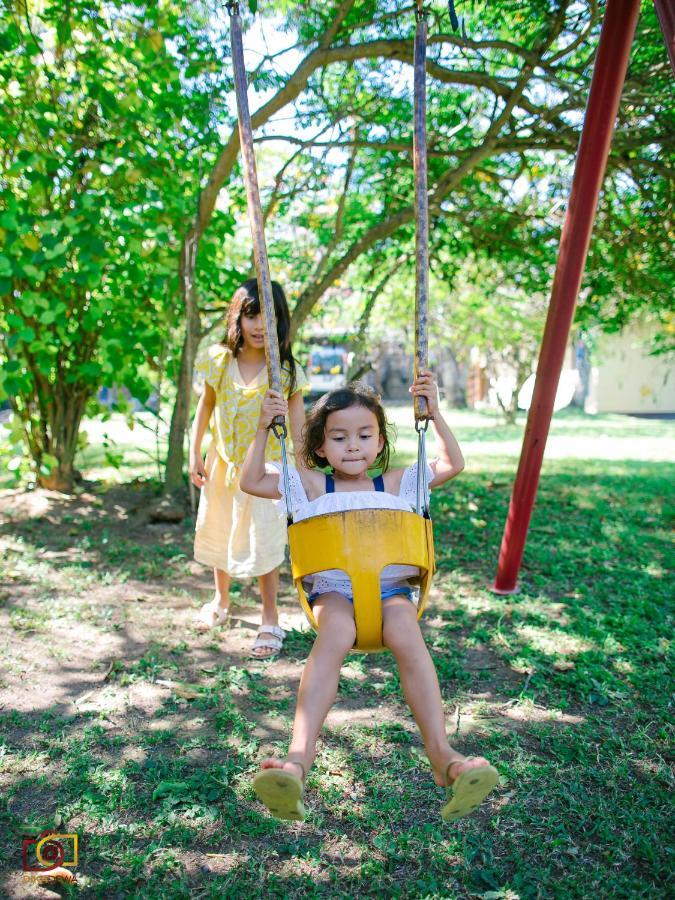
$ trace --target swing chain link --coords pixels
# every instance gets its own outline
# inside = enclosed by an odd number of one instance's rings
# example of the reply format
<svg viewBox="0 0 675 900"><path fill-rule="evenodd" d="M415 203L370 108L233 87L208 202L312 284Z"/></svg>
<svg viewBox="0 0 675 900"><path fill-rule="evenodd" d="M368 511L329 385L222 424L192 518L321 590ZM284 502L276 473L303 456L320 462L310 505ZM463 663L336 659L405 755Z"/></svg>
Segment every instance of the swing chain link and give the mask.
<svg viewBox="0 0 675 900"><path fill-rule="evenodd" d="M416 491L416 512L425 518L430 518L430 512L428 498L429 487L428 486L427 466L426 443L426 427L418 431L418 451L417 468Z"/></svg>
<svg viewBox="0 0 675 900"><path fill-rule="evenodd" d="M287 528L293 524L293 516L291 502L291 491L286 444L287 429L284 421L281 423L273 423L270 427L272 431L279 440L281 449L282 464L283 494L286 508Z"/></svg>
<svg viewBox="0 0 675 900"><path fill-rule="evenodd" d="M273 422L270 427L272 432L278 440L286 440L288 433L285 421L280 423L278 422Z"/></svg>

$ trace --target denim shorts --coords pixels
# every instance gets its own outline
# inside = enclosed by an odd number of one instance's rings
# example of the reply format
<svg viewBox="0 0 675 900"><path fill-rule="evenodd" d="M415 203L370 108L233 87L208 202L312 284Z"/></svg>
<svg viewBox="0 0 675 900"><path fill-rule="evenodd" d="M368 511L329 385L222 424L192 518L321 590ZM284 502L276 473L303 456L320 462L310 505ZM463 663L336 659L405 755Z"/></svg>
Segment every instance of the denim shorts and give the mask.
<svg viewBox="0 0 675 900"><path fill-rule="evenodd" d="M414 602L412 588L405 586L390 588L381 592L381 600L384 600L394 596L403 596L412 602ZM313 593L308 596L308 601L310 605L323 595L322 593ZM353 599L347 598L349 601L353 606Z"/></svg>

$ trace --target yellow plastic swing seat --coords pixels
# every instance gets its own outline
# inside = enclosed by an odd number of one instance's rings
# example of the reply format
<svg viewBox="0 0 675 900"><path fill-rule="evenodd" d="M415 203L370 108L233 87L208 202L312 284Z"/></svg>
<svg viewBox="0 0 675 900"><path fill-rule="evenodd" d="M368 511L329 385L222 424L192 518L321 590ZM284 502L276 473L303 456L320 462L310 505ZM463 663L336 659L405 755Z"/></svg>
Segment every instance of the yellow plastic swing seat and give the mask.
<svg viewBox="0 0 675 900"><path fill-rule="evenodd" d="M288 532L292 574L304 612L313 628L318 631L318 624L309 604L301 579L318 572L333 569L343 570L351 579L356 629L355 651L374 652L386 649L383 644L380 575L385 566L399 564L414 566L420 568L420 594L417 611L417 619L422 616L428 597L434 566L433 530L431 520L412 512L379 508L346 511L317 516L289 525Z"/></svg>

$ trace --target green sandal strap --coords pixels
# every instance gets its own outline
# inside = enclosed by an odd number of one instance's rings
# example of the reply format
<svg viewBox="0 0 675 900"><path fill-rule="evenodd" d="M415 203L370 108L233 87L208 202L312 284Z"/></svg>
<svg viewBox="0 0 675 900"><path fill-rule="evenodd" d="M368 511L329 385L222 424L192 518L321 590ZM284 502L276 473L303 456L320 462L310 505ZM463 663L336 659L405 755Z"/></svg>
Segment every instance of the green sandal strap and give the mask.
<svg viewBox="0 0 675 900"><path fill-rule="evenodd" d="M303 763L298 760L292 759L286 757L286 762L290 763L297 766L301 768L302 774L301 779L304 786L306 779L307 773Z"/></svg>

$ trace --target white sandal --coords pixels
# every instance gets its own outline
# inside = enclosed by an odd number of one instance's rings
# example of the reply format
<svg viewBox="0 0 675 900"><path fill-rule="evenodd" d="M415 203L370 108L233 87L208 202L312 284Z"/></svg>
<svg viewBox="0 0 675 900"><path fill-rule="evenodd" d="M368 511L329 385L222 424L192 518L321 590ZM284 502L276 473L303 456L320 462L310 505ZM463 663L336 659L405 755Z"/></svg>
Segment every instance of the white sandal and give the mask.
<svg viewBox="0 0 675 900"><path fill-rule="evenodd" d="M266 660L278 656L282 649L285 633L281 627L274 625L267 625L263 624L258 629L256 637L250 655L252 658ZM255 652L260 649L273 651L263 655ZM264 637L264 635L269 635L269 637Z"/></svg>
<svg viewBox="0 0 675 900"><path fill-rule="evenodd" d="M229 624L230 616L230 611L229 607L223 609L215 599L203 605L197 614L196 619L197 627L201 630L207 630L219 626L225 626Z"/></svg>

